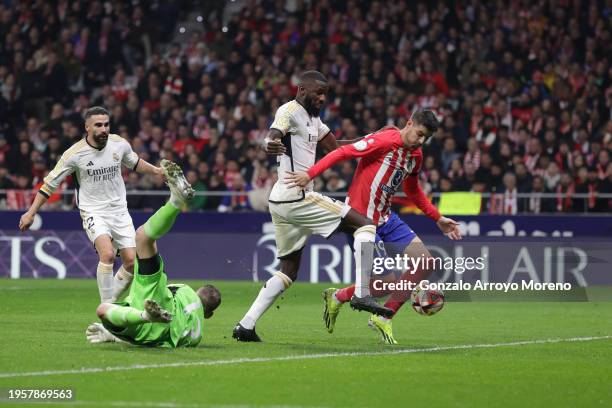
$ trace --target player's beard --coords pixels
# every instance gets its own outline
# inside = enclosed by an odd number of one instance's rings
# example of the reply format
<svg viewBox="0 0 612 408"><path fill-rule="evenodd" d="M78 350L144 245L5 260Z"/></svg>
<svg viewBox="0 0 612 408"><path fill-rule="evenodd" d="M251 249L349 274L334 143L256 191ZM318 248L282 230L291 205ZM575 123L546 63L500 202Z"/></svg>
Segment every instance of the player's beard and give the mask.
<svg viewBox="0 0 612 408"><path fill-rule="evenodd" d="M106 146L108 139L108 133L104 132L102 132L97 134L95 133L94 132L93 139L99 148L102 148Z"/></svg>
<svg viewBox="0 0 612 408"><path fill-rule="evenodd" d="M308 96L307 95L304 99L304 107L308 114L313 117L319 116L321 108L316 106L316 101L315 99Z"/></svg>

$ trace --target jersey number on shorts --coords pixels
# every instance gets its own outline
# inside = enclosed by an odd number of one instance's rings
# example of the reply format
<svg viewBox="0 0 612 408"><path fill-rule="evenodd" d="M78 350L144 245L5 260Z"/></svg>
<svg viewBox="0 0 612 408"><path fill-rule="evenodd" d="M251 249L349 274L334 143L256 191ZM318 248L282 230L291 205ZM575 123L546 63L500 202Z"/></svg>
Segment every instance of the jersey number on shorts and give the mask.
<svg viewBox="0 0 612 408"><path fill-rule="evenodd" d="M88 230L93 231L94 223L94 218L92 217L88 217L86 220L87 225L87 229L90 229Z"/></svg>

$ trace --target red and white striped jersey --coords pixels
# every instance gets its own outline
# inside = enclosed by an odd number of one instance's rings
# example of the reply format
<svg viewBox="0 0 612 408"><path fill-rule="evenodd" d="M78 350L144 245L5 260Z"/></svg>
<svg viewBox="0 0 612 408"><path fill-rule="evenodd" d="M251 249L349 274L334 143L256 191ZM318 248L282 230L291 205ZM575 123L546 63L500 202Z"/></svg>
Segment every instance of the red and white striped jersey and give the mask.
<svg viewBox="0 0 612 408"><path fill-rule="evenodd" d="M419 186L418 176L423 160L423 154L420 148L412 151L404 147L398 128L386 128L372 134L353 144L340 147L327 155L309 169L308 174L312 179L338 162L352 158L361 158L357 168L348 194L347 203L353 209L373 220L376 225L380 225L387 221L390 213L391 199L402 184L405 192L418 208L431 218L437 221L440 217L440 213L429 201Z"/></svg>

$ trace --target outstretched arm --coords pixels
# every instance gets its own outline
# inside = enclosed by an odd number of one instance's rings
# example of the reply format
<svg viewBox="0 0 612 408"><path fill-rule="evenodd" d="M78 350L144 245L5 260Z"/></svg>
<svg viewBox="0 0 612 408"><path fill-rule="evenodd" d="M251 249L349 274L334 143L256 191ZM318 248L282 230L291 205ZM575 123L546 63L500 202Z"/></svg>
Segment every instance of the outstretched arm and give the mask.
<svg viewBox="0 0 612 408"><path fill-rule="evenodd" d="M22 215L19 224L19 228L22 232L28 230L32 224L36 214L42 206L55 191L66 177L74 172L76 168L76 164L74 160L74 155L70 156L65 153L61 157L52 171L44 178L44 182L34 199L33 202L27 212Z"/></svg>
<svg viewBox="0 0 612 408"><path fill-rule="evenodd" d="M350 145L355 143L364 138L362 137L350 140L340 140L336 139L335 135L330 131L318 142L322 147L325 151L330 152L334 151L340 147Z"/></svg>
<svg viewBox="0 0 612 408"><path fill-rule="evenodd" d="M460 234L457 222L449 218L442 216L435 206L430 202L420 186L418 178L418 174L409 175L404 185L404 192L423 213L435 221L439 229L448 237L452 240L457 240L461 239L461 234Z"/></svg>
<svg viewBox="0 0 612 408"><path fill-rule="evenodd" d="M420 186L418 178L418 174L410 174L407 178L404 184L404 191L410 199L423 213L436 222L441 218L441 215L435 206L430 202Z"/></svg>
<svg viewBox="0 0 612 408"><path fill-rule="evenodd" d="M374 156L388 152L397 147L394 144L393 140L384 134L380 133L375 135L368 135L357 142L352 144L339 147L325 156L306 172L289 172L285 180L291 187L294 186L304 187L313 179L329 168L340 162L353 158L360 158Z"/></svg>
<svg viewBox="0 0 612 408"><path fill-rule="evenodd" d="M157 167L153 165L142 159L139 159L137 164L135 168L134 169L137 173L158 176L163 176L163 171L161 167Z"/></svg>
<svg viewBox="0 0 612 408"><path fill-rule="evenodd" d="M34 199L32 204L26 213L21 216L19 224L19 228L21 232L28 230L33 223L35 215L43 204L47 201L48 197L44 195L40 190L36 195Z"/></svg>
<svg viewBox="0 0 612 408"><path fill-rule="evenodd" d="M163 172L161 167L157 167L138 157L138 155L132 150L131 146L127 140L123 139L123 151L122 164L128 168L138 173L156 176L163 176Z"/></svg>
<svg viewBox="0 0 612 408"><path fill-rule="evenodd" d="M313 179L337 163L357 156L355 156L349 146L343 146L332 151L325 156L306 172L302 171L298 172L287 172L287 176L285 178L285 183L287 183L289 188L296 186L303 188Z"/></svg>

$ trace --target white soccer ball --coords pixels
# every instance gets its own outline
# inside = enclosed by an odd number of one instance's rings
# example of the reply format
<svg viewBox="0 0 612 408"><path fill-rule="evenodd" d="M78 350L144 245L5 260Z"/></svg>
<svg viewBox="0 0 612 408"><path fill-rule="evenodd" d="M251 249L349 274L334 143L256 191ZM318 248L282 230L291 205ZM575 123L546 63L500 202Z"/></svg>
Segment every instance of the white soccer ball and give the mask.
<svg viewBox="0 0 612 408"><path fill-rule="evenodd" d="M414 310L418 313L422 315L430 316L439 312L443 308L445 300L443 291L439 290L422 289L417 287L413 291L411 295L411 303Z"/></svg>

